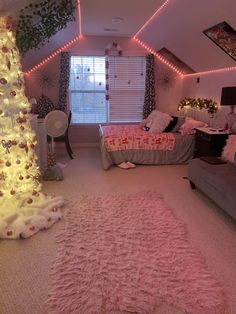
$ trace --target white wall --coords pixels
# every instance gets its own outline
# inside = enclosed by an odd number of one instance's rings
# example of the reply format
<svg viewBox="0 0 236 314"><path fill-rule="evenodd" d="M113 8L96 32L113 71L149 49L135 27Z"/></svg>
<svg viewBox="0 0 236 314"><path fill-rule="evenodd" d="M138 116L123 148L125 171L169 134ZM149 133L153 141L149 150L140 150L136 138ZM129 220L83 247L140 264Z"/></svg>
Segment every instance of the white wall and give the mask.
<svg viewBox="0 0 236 314"><path fill-rule="evenodd" d="M179 101L183 98L182 89L183 91L183 79L175 72L160 61L156 58L156 78L155 76L156 84L156 107L158 110L172 114L177 112L178 106Z"/></svg>

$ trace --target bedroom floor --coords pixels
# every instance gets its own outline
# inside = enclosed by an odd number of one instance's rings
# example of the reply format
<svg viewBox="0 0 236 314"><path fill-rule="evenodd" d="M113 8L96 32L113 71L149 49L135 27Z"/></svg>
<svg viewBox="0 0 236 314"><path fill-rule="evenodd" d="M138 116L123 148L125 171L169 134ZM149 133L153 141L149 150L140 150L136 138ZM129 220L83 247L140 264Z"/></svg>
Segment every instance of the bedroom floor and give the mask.
<svg viewBox="0 0 236 314"><path fill-rule="evenodd" d="M187 165L169 166L138 166L134 169L126 170L114 167L107 171L102 170L98 148L81 148L74 151L75 159L70 160L65 153L58 149L57 160L67 164L63 169L65 180L60 182L43 182L43 190L49 194L61 195L70 200L75 200L80 193L92 194L111 193L121 192L126 193L137 192L144 189L150 189L158 191L163 196L165 201L173 210L176 216L188 226L188 237L195 247L199 248L205 257L210 271L223 284L228 302L228 313L233 314L236 308L236 224L233 220L201 193L190 189L188 181L184 178L187 174ZM63 220L46 231L41 232L29 239L16 241L0 241L0 296L0 313L9 314L40 314L46 313L44 302L45 302L50 285L49 273L51 264L55 256L57 248L55 241L55 236L64 222ZM167 305L163 305L157 312L161 314L176 314L182 312Z"/></svg>

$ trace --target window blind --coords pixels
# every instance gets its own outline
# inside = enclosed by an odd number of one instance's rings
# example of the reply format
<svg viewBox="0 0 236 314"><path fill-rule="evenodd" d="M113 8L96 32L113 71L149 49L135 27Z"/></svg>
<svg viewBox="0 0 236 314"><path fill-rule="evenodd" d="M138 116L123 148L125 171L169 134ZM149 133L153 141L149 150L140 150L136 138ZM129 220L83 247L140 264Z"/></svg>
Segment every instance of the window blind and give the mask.
<svg viewBox="0 0 236 314"><path fill-rule="evenodd" d="M142 115L144 102L145 84L145 76L146 64L145 57L129 56L108 56L109 66L109 122L113 123L122 122L138 122L142 120Z"/></svg>

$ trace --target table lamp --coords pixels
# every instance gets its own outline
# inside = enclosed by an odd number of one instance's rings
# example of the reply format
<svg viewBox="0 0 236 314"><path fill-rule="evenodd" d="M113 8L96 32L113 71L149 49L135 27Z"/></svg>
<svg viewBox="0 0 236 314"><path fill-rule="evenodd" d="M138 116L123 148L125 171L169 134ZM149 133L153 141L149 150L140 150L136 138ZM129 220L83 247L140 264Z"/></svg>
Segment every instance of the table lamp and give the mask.
<svg viewBox="0 0 236 314"><path fill-rule="evenodd" d="M221 106L230 106L230 111L226 116L226 120L228 125L229 131L232 131L232 127L233 125L236 121L236 115L234 111L234 110L236 103L236 86L233 86L229 87L224 87L222 88L221 99Z"/></svg>

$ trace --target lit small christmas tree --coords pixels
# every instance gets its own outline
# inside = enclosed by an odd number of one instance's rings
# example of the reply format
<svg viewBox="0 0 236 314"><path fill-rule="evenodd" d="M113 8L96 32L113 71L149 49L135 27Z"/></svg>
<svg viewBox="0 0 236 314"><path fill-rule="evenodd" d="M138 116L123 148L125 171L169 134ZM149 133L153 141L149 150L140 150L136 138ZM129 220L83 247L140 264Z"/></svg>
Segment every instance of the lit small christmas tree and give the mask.
<svg viewBox="0 0 236 314"><path fill-rule="evenodd" d="M38 180L39 174L35 152L36 138L34 133L31 129L29 120L31 107L28 100L25 95L25 88L22 70L21 69L19 52L15 44L14 31L13 33L14 24L10 17L0 17L0 238L10 239L23 238L29 237L42 229L48 228L62 216L60 208L64 203L63 198L46 196L41 192L41 185Z"/></svg>

